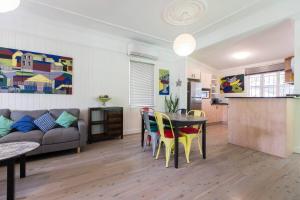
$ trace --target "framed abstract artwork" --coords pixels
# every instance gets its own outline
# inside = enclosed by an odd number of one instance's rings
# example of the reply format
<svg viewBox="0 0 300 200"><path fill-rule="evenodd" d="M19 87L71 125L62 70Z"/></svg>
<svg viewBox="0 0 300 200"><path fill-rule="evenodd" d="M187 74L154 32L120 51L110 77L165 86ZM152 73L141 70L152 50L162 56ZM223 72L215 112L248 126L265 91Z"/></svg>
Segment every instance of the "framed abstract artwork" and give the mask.
<svg viewBox="0 0 300 200"><path fill-rule="evenodd" d="M170 77L169 70L161 69L159 69L159 95L169 95L170 93Z"/></svg>
<svg viewBox="0 0 300 200"><path fill-rule="evenodd" d="M53 94L65 94L70 95L72 94L73 62L72 58L61 56L14 49L0 47L0 93L20 93Z"/></svg>
<svg viewBox="0 0 300 200"><path fill-rule="evenodd" d="M244 78L245 80L245 76L244 74L240 74L238 75L228 76L221 78L220 83L220 90L221 94L228 93L243 93L245 88L245 83Z"/></svg>

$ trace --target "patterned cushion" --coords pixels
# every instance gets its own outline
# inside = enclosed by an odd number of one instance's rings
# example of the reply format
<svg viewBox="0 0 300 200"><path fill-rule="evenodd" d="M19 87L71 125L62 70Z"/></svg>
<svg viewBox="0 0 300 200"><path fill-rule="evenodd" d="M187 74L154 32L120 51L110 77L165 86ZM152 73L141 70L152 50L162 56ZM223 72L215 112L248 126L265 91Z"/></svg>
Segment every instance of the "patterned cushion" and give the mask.
<svg viewBox="0 0 300 200"><path fill-rule="evenodd" d="M52 129L56 127L56 123L54 118L48 113L47 113L43 115L38 118L39 119L34 120L34 124L38 127L45 133Z"/></svg>
<svg viewBox="0 0 300 200"><path fill-rule="evenodd" d="M28 115L26 115L24 116L13 124L12 127L12 128L17 130L18 131L25 133L33 130L37 128L36 127L34 123L33 124L34 118Z"/></svg>

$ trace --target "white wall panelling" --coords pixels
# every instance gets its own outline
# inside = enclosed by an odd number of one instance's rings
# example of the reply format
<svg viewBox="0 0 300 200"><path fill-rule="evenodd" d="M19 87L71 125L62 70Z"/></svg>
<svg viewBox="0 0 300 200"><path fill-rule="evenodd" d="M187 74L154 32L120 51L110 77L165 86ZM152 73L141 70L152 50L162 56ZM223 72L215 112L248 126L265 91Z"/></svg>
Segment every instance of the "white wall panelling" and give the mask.
<svg viewBox="0 0 300 200"><path fill-rule="evenodd" d="M114 51L109 48L98 47L94 44L90 46L62 40L63 39L53 39L52 31L49 35L51 38L12 30L6 30L0 29L0 47L14 48L38 52L54 54L71 57L74 59L73 95L57 95L35 94L0 94L0 108L20 109L22 110L31 109L69 108L73 107L81 109L83 118L87 120L87 108L100 105L96 99L99 94L109 94L112 98L111 105L120 106L124 106L124 133L137 133L140 129L140 121L138 109L129 108L129 58L126 54L126 51ZM164 110L164 98L158 95L158 68L163 68L170 69L171 79L171 90L179 96L183 95L183 100L186 99L186 94L175 87L175 82L180 75L182 80L185 74L185 66L180 63L175 57L170 56L166 56L166 60L162 59L156 62L155 70L156 76L155 78L156 82L155 95L157 109ZM120 43L120 45L124 45L123 49L126 49L126 43ZM181 102L184 106L187 102ZM67 35L71 32L68 29ZM75 33L80 37L79 33Z"/></svg>

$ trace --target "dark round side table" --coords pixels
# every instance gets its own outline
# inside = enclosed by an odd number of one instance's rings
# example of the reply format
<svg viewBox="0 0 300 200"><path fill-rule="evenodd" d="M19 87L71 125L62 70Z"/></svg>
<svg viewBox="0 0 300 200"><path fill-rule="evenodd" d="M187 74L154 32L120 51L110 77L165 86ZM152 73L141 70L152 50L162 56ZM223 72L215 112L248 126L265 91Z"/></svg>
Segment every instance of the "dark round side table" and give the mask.
<svg viewBox="0 0 300 200"><path fill-rule="evenodd" d="M40 146L40 144L35 142L14 142L10 143L6 143L0 144L0 162L7 166L7 200L14 200L15 198L15 164L18 159L20 159L20 178L22 178L26 177L26 153L27 153L36 149Z"/></svg>

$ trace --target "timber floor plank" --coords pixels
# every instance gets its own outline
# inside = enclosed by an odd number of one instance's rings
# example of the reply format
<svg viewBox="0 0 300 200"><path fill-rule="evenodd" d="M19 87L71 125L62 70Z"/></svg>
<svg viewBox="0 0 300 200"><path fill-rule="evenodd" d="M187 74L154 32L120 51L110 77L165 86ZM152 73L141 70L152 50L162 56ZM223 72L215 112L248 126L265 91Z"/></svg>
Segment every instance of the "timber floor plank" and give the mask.
<svg viewBox="0 0 300 200"><path fill-rule="evenodd" d="M227 127L223 125L216 125L208 127L208 138L207 159L203 160L200 156L195 142L191 155L191 163L187 165L182 147L180 146L179 170L174 168L172 158L169 168L166 168L163 150L158 160L152 158L150 148L144 153L140 146L140 134L127 136L122 140L114 140L96 143L88 145L79 155L71 151L36 157L32 158L27 164L27 177L19 180L19 166L16 167L16 195L19 200L105 200L133 200L137 199L154 200L171 200L175 199L200 200L300 200L300 155L294 154L286 159L279 158L245 148L227 144ZM0 167L0 200L5 199L6 187L6 168Z"/></svg>

